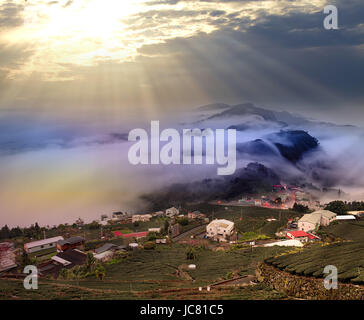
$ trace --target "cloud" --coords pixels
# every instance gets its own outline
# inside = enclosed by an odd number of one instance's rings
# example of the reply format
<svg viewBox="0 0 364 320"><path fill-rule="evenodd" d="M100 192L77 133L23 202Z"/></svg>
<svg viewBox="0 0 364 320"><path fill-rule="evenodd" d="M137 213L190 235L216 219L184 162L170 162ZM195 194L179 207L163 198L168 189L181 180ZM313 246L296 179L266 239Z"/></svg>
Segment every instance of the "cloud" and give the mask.
<svg viewBox="0 0 364 320"><path fill-rule="evenodd" d="M17 4L12 2L13 1L5 1L7 2L3 2L0 6L0 30L3 29L7 29L16 27L21 25L24 21L21 14L24 8L24 5Z"/></svg>
<svg viewBox="0 0 364 320"><path fill-rule="evenodd" d="M39 43L21 43L4 42L0 64L3 77L3 87L6 95L0 98L1 107L25 108L25 104L52 110L56 113L73 112L81 117L86 108L89 115L102 116L133 113L148 117L161 111L180 109L216 101L235 103L243 101L253 101L262 104L321 112L321 116L335 117L335 112L325 112L331 108L338 112L344 103L354 111L364 100L362 89L363 77L363 29L360 19L364 6L360 1L338 1L340 30L325 30L322 25L324 16L322 8L327 1L280 1L273 4L266 1L221 1L218 7L216 1L151 1L143 3L143 7L118 20L116 27L117 32L99 32L96 27L87 37L79 37L79 33L60 34L54 46L52 37ZM65 16L78 10L76 3L64 11ZM76 34L78 45L72 46ZM359 121L354 112L352 118ZM58 5L66 5L66 0Z"/></svg>

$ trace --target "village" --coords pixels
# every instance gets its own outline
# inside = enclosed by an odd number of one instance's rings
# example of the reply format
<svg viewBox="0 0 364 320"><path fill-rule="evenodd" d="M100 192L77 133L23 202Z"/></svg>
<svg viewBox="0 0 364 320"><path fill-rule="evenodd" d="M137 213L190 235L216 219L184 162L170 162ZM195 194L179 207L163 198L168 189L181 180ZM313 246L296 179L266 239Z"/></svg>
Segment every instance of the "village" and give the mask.
<svg viewBox="0 0 364 320"><path fill-rule="evenodd" d="M302 191L293 188L289 189L282 186L273 186L271 195L261 200L244 198L233 203L216 202L208 204L193 205L189 207L177 206L150 213L134 214L123 212L115 212L110 215L102 214L99 220L87 224L80 218L71 225L66 224L48 229L39 227L36 239L20 237L10 238L0 243L0 282L4 279L24 279L23 269L25 265L36 265L39 279L58 281L81 281L89 279L103 280L123 272L129 263L131 268L137 268L137 264L132 266L133 259L141 258L154 252L165 255L171 260L169 252L182 253L179 262L172 265L165 263L172 269L167 272L168 276L187 281L191 287L196 287L197 274L208 268L209 258L203 264L199 263L199 251L206 250L200 255L211 255L211 259L217 259L216 253L242 252L245 258L251 259L255 251L258 255L249 264L248 270L243 264L236 270L239 257L235 255L232 261L220 259L221 270L228 270L225 275L218 272L212 276L211 285L231 283L235 285L251 286L257 283L253 267L262 259L291 248L303 248L315 243L327 242L327 235L323 230L333 224L359 221L364 215L364 211L352 211L342 215L325 209L317 202L302 200ZM295 211L294 208L304 208L306 212ZM305 207L304 204L309 204L311 208ZM116 270L116 265L120 265L120 269ZM291 207L286 208L289 202ZM153 253L153 265L155 260Z"/></svg>

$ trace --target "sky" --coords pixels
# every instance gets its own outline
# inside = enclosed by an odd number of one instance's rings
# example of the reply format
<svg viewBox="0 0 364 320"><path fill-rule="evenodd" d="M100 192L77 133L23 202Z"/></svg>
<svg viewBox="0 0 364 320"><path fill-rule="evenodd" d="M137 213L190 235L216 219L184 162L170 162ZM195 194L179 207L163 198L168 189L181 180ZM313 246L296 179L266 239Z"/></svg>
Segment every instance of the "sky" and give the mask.
<svg viewBox="0 0 364 320"><path fill-rule="evenodd" d="M139 122L162 119L208 103L221 102L232 104L250 101L264 107L301 113L306 116L337 123L363 125L364 79L364 3L360 0L266 0L195 0L57 0L0 0L0 165L0 223L27 224L38 218L45 223L59 223L65 211L73 219L93 207L93 216L124 206L131 188L124 175L128 170L119 167L123 160L118 153L107 148L120 140L127 128ZM323 29L324 7L328 4L336 5L339 13L339 30L327 30ZM106 167L118 167L117 171L105 172ZM113 195L121 193L125 196L117 200Z"/></svg>

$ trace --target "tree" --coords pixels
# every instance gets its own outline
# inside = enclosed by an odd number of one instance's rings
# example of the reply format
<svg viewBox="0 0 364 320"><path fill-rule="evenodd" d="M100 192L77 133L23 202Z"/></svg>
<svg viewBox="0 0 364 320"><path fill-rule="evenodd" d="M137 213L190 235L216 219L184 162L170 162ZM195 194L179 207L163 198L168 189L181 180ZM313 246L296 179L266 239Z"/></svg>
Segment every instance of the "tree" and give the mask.
<svg viewBox="0 0 364 320"><path fill-rule="evenodd" d="M189 224L189 220L186 218L180 218L179 220L178 218L178 223L182 225L183 226L185 226Z"/></svg>
<svg viewBox="0 0 364 320"><path fill-rule="evenodd" d="M5 239L11 238L10 237L10 231L7 225L5 225L0 231L0 238Z"/></svg>
<svg viewBox="0 0 364 320"><path fill-rule="evenodd" d="M14 238L22 236L23 234L22 230L19 227L19 226L16 227L11 229L10 232L10 238Z"/></svg>
<svg viewBox="0 0 364 320"><path fill-rule="evenodd" d="M303 205L295 203L293 207L293 210L300 213L305 213L309 212L309 210L308 206Z"/></svg>
<svg viewBox="0 0 364 320"><path fill-rule="evenodd" d="M93 270L95 266L96 262L96 260L91 252L90 251L87 255L85 265L88 272L89 270L89 272Z"/></svg>
<svg viewBox="0 0 364 320"><path fill-rule="evenodd" d="M23 250L21 257L20 263L22 268L26 267L24 266L32 265L32 261L33 262L29 257L25 250Z"/></svg>
<svg viewBox="0 0 364 320"><path fill-rule="evenodd" d="M63 267L60 271L59 275L61 278L66 280L68 276L68 270L64 268Z"/></svg>
<svg viewBox="0 0 364 320"><path fill-rule="evenodd" d="M170 225L168 220L165 220L164 225L164 232L167 233L168 233L169 228L169 224Z"/></svg>
<svg viewBox="0 0 364 320"><path fill-rule="evenodd" d="M152 250L155 249L156 245L155 242L149 241L144 244L144 249L148 250Z"/></svg>
<svg viewBox="0 0 364 320"><path fill-rule="evenodd" d="M331 202L326 205L325 210L328 210L334 212L338 214L346 214L347 210L346 204L342 201L336 200Z"/></svg>
<svg viewBox="0 0 364 320"><path fill-rule="evenodd" d="M147 241L153 241L157 239L157 234L154 232L150 232L152 233L148 233L147 237Z"/></svg>
<svg viewBox="0 0 364 320"><path fill-rule="evenodd" d="M100 228L100 224L96 221L94 221L88 225L88 228L91 230L95 230Z"/></svg>
<svg viewBox="0 0 364 320"><path fill-rule="evenodd" d="M37 222L36 221L34 228L35 233L38 234L41 232L41 229Z"/></svg>
<svg viewBox="0 0 364 320"><path fill-rule="evenodd" d="M196 259L196 253L194 248L190 247L186 249L186 259L188 260L192 260Z"/></svg>
<svg viewBox="0 0 364 320"><path fill-rule="evenodd" d="M106 275L106 270L102 265L98 265L96 268L95 273L97 279L102 280L103 280Z"/></svg>
<svg viewBox="0 0 364 320"><path fill-rule="evenodd" d="M77 265L78 266L74 266L70 271L72 271L73 274L73 278L77 280L77 284L79 287L79 280L84 277L84 271L82 267Z"/></svg>

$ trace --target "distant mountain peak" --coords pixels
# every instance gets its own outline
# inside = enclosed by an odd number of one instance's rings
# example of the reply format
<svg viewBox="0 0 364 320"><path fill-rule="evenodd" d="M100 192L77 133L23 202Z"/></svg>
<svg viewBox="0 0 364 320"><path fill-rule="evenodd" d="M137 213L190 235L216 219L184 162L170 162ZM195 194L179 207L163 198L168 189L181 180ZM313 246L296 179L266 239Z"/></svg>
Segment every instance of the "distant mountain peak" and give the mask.
<svg viewBox="0 0 364 320"><path fill-rule="evenodd" d="M256 115L261 117L265 120L272 121L277 121L277 119L273 111L257 107L252 103L248 102L249 103L237 104L239 105L234 105L223 111L219 113L209 117L208 119L224 118L235 116Z"/></svg>

